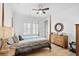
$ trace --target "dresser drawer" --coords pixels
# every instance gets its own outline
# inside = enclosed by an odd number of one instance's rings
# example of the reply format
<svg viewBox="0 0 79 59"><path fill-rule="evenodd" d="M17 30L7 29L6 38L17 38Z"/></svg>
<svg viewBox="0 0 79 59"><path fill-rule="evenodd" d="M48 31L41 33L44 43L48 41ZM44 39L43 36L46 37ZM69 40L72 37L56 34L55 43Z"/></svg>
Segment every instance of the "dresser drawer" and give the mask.
<svg viewBox="0 0 79 59"><path fill-rule="evenodd" d="M54 43L61 46L65 45L64 41L59 39L55 38Z"/></svg>
<svg viewBox="0 0 79 59"><path fill-rule="evenodd" d="M67 44L68 40L68 36L64 36L54 35L55 36L51 36L51 38L53 42L54 43L59 46L64 47L64 48L68 46L68 42Z"/></svg>
<svg viewBox="0 0 79 59"><path fill-rule="evenodd" d="M64 40L65 39L56 37L55 39L54 37L54 41L64 42Z"/></svg>

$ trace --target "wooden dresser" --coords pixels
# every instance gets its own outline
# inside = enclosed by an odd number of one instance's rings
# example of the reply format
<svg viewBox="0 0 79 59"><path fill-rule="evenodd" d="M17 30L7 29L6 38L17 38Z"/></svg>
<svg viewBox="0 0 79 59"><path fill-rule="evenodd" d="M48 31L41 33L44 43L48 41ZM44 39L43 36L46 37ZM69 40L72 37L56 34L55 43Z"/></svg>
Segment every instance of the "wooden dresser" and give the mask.
<svg viewBox="0 0 79 59"><path fill-rule="evenodd" d="M76 55L79 56L79 24L76 24Z"/></svg>
<svg viewBox="0 0 79 59"><path fill-rule="evenodd" d="M51 37L51 42L55 44L64 48L67 48L68 46L68 36L63 35L63 36L58 35L54 34L52 34Z"/></svg>

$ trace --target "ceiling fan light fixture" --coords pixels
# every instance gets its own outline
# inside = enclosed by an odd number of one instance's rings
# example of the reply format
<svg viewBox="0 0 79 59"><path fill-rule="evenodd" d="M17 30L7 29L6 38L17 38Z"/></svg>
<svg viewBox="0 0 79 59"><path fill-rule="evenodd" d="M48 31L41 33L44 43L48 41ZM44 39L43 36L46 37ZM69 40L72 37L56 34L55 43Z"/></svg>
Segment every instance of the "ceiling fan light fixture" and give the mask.
<svg viewBox="0 0 79 59"><path fill-rule="evenodd" d="M38 14L39 14L39 12L35 13Z"/></svg>
<svg viewBox="0 0 79 59"><path fill-rule="evenodd" d="M36 14L46 14L46 10L47 12L49 10L48 6L47 8L42 8L42 6L43 5L39 4L39 8L37 9L31 9L36 11Z"/></svg>
<svg viewBox="0 0 79 59"><path fill-rule="evenodd" d="M47 13L43 11L43 14L45 14Z"/></svg>
<svg viewBox="0 0 79 59"><path fill-rule="evenodd" d="M39 13L42 14L42 11L40 9Z"/></svg>

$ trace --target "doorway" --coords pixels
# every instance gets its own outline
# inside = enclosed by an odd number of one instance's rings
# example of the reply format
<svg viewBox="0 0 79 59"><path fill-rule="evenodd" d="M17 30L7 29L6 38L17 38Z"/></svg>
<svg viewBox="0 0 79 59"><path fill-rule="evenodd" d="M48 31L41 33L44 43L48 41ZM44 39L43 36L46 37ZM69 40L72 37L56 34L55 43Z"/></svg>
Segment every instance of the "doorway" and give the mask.
<svg viewBox="0 0 79 59"><path fill-rule="evenodd" d="M44 32L46 39L48 36L48 21L47 19L44 23Z"/></svg>

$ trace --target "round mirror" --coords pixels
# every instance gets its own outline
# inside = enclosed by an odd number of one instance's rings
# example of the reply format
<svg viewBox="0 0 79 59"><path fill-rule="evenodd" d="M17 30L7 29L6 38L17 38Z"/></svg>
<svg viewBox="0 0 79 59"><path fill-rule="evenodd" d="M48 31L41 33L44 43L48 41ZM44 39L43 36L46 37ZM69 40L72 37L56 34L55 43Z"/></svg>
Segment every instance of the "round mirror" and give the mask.
<svg viewBox="0 0 79 59"><path fill-rule="evenodd" d="M59 32L63 31L64 27L62 23L56 23L55 25L55 29L58 33Z"/></svg>

